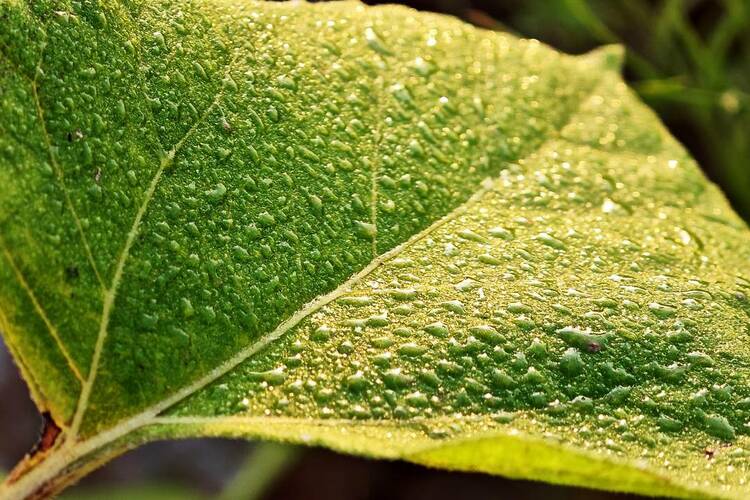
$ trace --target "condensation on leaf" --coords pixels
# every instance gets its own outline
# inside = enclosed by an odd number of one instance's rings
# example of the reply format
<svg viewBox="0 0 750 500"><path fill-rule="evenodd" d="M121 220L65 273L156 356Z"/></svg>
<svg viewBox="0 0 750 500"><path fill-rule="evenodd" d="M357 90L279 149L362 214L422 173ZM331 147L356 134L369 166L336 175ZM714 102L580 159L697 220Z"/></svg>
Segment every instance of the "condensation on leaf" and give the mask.
<svg viewBox="0 0 750 500"><path fill-rule="evenodd" d="M176 2L49 5L5 2L0 7L0 326L37 402L61 426L63 441L76 433L83 444L113 436L118 446L167 437L206 435L257 437L323 445L347 452L561 483L653 494L747 496L750 407L747 330L750 248L747 230L717 189L615 74L620 50L607 48L579 58L562 55L536 42L472 28L455 20L396 7L367 8L355 3L277 4L222 0L205 4Z"/></svg>

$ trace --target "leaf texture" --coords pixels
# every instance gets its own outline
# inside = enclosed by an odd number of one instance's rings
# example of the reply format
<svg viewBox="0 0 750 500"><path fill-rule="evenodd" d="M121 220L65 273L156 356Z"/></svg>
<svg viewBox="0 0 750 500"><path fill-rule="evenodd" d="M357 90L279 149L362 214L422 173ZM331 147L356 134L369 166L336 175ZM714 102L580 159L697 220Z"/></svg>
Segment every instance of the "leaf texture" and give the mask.
<svg viewBox="0 0 750 500"><path fill-rule="evenodd" d="M0 247L0 318L5 337L40 409L49 411L63 432L55 448L4 486L11 497L51 492L121 450L152 439L209 435L255 437L329 446L337 450L442 467L657 495L740 498L746 495L750 394L748 382L748 234L745 226L682 148L618 77L619 49L609 47L580 58L562 55L536 42L475 29L452 19L396 7L368 8L355 3L315 5L236 2L4 2L0 32Z"/></svg>

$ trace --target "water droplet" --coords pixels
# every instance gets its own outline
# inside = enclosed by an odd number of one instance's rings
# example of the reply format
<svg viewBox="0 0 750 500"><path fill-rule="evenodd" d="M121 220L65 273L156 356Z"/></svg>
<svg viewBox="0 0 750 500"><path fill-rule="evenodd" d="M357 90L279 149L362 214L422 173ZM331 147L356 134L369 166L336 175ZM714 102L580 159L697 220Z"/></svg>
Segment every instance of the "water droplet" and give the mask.
<svg viewBox="0 0 750 500"><path fill-rule="evenodd" d="M490 265L495 266L502 264L502 262L499 258L495 257L488 253L479 256L478 259L482 263Z"/></svg>
<svg viewBox="0 0 750 500"><path fill-rule="evenodd" d="M354 374L347 377L346 381L346 385L349 390L355 392L360 392L366 388L368 384L367 380L362 371L360 370Z"/></svg>
<svg viewBox="0 0 750 500"><path fill-rule="evenodd" d="M584 363L578 350L571 347L566 350L563 354L560 361L560 368L565 375L574 376L582 372L584 368Z"/></svg>
<svg viewBox="0 0 750 500"><path fill-rule="evenodd" d="M499 238L506 240L512 240L514 237L512 232L500 226L496 226L488 230L488 232L491 236Z"/></svg>
<svg viewBox="0 0 750 500"><path fill-rule="evenodd" d="M259 224L263 226L272 226L276 224L276 220L274 216L268 212L263 211L259 214L257 219Z"/></svg>
<svg viewBox="0 0 750 500"><path fill-rule="evenodd" d="M439 337L446 337L449 332L447 327L441 322L435 322L425 326L423 329L426 332L432 335Z"/></svg>
<svg viewBox="0 0 750 500"><path fill-rule="evenodd" d="M466 313L464 306L460 301L456 300L447 301L440 304L443 308L456 314L463 315Z"/></svg>
<svg viewBox="0 0 750 500"><path fill-rule="evenodd" d="M419 345L413 342L409 342L400 345L398 349L398 353L403 356L410 357L414 357L419 356L427 352L427 348Z"/></svg>
<svg viewBox="0 0 750 500"><path fill-rule="evenodd" d="M536 236L536 239L545 245L558 250L563 250L567 247L562 241L552 236L545 232L542 232Z"/></svg>
<svg viewBox="0 0 750 500"><path fill-rule="evenodd" d="M372 303L373 301L372 297L363 295L354 296L353 294L349 296L344 296L337 299L337 303L345 305L360 307L366 306Z"/></svg>
<svg viewBox="0 0 750 500"><path fill-rule="evenodd" d="M389 56L394 55L384 44L380 38L374 30L369 26L365 31L365 39L368 46L369 47L376 52L382 55Z"/></svg>
<svg viewBox="0 0 750 500"><path fill-rule="evenodd" d="M310 335L310 338L315 341L325 341L329 340L332 334L332 330L329 326L321 325L316 328Z"/></svg>
<svg viewBox="0 0 750 500"><path fill-rule="evenodd" d="M222 183L218 183L214 188L210 190L205 193L207 197L208 197L210 201L219 201L223 199L227 192L227 188Z"/></svg>
<svg viewBox="0 0 750 500"><path fill-rule="evenodd" d="M402 84L393 84L389 89L390 93L400 102L407 105L412 103L413 99L408 89Z"/></svg>
<svg viewBox="0 0 750 500"><path fill-rule="evenodd" d="M394 299L403 301L412 300L416 298L418 294L417 290L412 288L407 289L395 289L390 291L389 294Z"/></svg>
<svg viewBox="0 0 750 500"><path fill-rule="evenodd" d="M383 378L385 385L392 389L401 389L406 387L414 381L413 377L407 375L402 372L401 368L396 368L388 370L384 373Z"/></svg>
<svg viewBox="0 0 750 500"><path fill-rule="evenodd" d="M426 77L430 76L435 70L435 65L425 60L421 57L417 57L413 62L413 68L416 73L421 76Z"/></svg>
<svg viewBox="0 0 750 500"><path fill-rule="evenodd" d="M460 238L480 243L488 243L486 238L471 230L465 229L461 230L457 233Z"/></svg>
<svg viewBox="0 0 750 500"><path fill-rule="evenodd" d="M516 314L525 314L530 313L534 310L527 305L520 302L516 302L508 304L507 309L510 312Z"/></svg>
<svg viewBox="0 0 750 500"><path fill-rule="evenodd" d="M469 291L479 287L480 285L478 282L471 278L467 278L453 286L457 290L463 292Z"/></svg>
<svg viewBox="0 0 750 500"><path fill-rule="evenodd" d="M377 229L375 225L371 223L355 220L354 222L356 234L361 238L370 240L374 239L377 233Z"/></svg>
<svg viewBox="0 0 750 500"><path fill-rule="evenodd" d="M660 319L663 319L671 317L675 315L677 311L674 307L655 302L653 302L648 304L649 310Z"/></svg>

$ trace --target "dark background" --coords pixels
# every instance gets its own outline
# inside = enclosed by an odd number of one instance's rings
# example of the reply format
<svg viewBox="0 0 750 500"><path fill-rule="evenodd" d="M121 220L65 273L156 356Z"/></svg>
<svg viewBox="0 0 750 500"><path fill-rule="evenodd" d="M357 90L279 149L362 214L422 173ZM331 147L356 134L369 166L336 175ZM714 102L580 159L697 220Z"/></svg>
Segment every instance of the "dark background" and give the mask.
<svg viewBox="0 0 750 500"><path fill-rule="evenodd" d="M621 43L627 47L625 76L646 103L657 111L670 129L692 153L710 177L721 186L739 213L750 220L750 0L658 0L405 0L407 4L419 9L449 13L485 28L507 31L538 39L568 53L582 53L605 43ZM303 450L279 472L279 479L263 488L263 499L347 500L382 499L437 500L458 498L477 499L623 499L636 497L478 475L437 471L399 462L384 462L348 457L321 450ZM163 499L205 498L223 493L227 500L239 500L243 496L232 496L227 486L239 480L251 481L246 472L257 468L251 462L255 446L251 443L223 440L191 440L147 445L116 460L86 478L79 487L69 493L72 499L118 498ZM14 366L0 341L0 429L4 429L0 444L0 472L9 470L35 442L40 421Z"/></svg>

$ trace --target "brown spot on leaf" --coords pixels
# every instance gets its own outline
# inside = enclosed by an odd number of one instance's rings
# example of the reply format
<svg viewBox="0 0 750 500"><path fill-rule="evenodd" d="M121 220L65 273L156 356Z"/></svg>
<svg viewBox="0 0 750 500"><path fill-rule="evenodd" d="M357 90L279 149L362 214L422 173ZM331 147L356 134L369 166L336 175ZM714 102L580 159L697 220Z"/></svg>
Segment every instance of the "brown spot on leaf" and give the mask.
<svg viewBox="0 0 750 500"><path fill-rule="evenodd" d="M45 459L57 441L61 433L61 429L56 423L48 411L44 411L41 415L43 420L39 438L37 442L32 449L18 465L11 471L6 480L9 484L17 481ZM35 498L39 495L33 495L29 498Z"/></svg>
<svg viewBox="0 0 750 500"><path fill-rule="evenodd" d="M61 432L61 429L53 420L49 412L42 413L43 423L39 439L30 454L33 456L37 454L43 453L52 448Z"/></svg>

